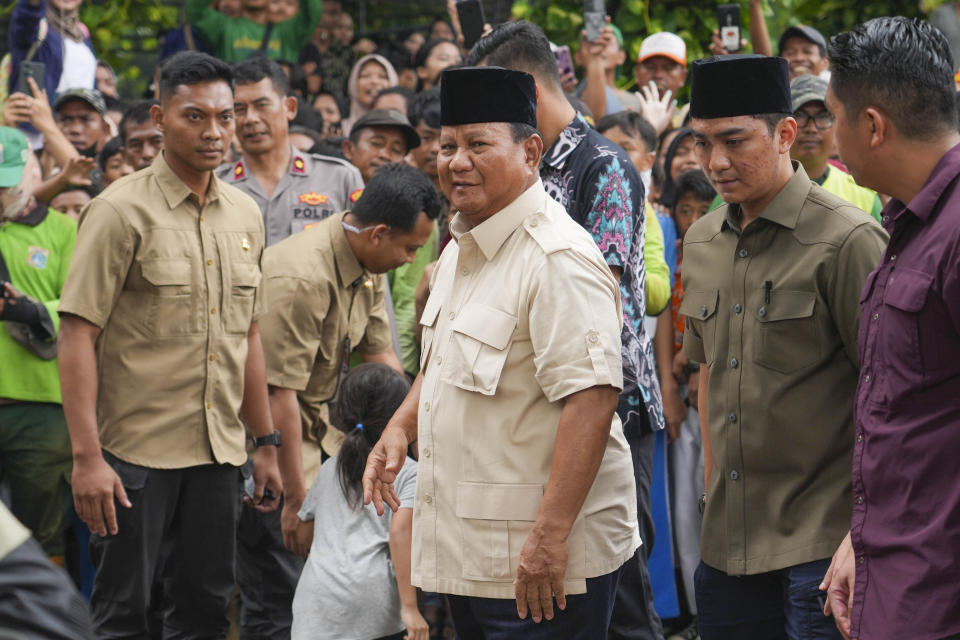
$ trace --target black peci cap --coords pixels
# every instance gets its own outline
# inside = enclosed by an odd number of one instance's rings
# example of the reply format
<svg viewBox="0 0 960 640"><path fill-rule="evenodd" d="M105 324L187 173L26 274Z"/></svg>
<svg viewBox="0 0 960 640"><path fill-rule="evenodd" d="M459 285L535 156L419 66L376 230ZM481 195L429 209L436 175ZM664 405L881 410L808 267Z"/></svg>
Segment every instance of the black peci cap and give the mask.
<svg viewBox="0 0 960 640"><path fill-rule="evenodd" d="M524 72L494 67L467 67L442 71L441 81L441 125L454 125L492 122L521 123L537 128L537 106L536 85L532 76Z"/></svg>
<svg viewBox="0 0 960 640"><path fill-rule="evenodd" d="M756 55L724 55L694 61L692 65L690 117L705 119L774 113L792 114L792 110L788 63L784 58Z"/></svg>

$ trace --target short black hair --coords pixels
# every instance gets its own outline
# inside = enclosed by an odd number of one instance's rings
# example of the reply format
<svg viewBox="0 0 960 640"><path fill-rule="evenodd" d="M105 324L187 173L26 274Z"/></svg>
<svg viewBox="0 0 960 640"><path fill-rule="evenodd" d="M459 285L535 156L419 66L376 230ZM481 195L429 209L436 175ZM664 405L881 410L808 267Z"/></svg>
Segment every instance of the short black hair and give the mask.
<svg viewBox="0 0 960 640"><path fill-rule="evenodd" d="M434 88L420 92L408 103L408 119L413 127L417 127L421 121L425 122L430 128L439 129L441 126L441 108L440 95L441 91L439 87Z"/></svg>
<svg viewBox="0 0 960 640"><path fill-rule="evenodd" d="M681 197L688 194L701 201L713 202L717 194L713 187L702 170L698 169L694 169L682 173L675 179L675 195L674 208Z"/></svg>
<svg viewBox="0 0 960 640"><path fill-rule="evenodd" d="M392 40L375 52L384 57L391 63L398 74L402 71L408 69L413 68L413 54L400 42L394 42ZM405 35L401 40L407 39ZM413 29L408 31L412 33Z"/></svg>
<svg viewBox="0 0 960 640"><path fill-rule="evenodd" d="M238 62L233 67L234 85L242 85L255 84L265 79L269 78L274 89L280 96L285 97L290 95L290 83L282 66L276 62L261 56L254 57Z"/></svg>
<svg viewBox="0 0 960 640"><path fill-rule="evenodd" d="M597 121L595 129L601 134L617 126L628 136L641 139L646 148L647 152L656 152L657 146L657 133L653 126L637 112L631 111L622 111L606 115Z"/></svg>
<svg viewBox="0 0 960 640"><path fill-rule="evenodd" d="M395 94L399 95L403 97L408 106L413 99L415 95L413 91L405 87L398 86L388 87L380 91L372 102L374 106L381 96Z"/></svg>
<svg viewBox="0 0 960 640"><path fill-rule="evenodd" d="M115 136L106 142L97 155L97 164L101 171L106 170L106 165L110 158L122 152L125 143L121 136Z"/></svg>
<svg viewBox="0 0 960 640"><path fill-rule="evenodd" d="M538 129L527 123L508 123L511 130L513 143L519 143L534 135L540 136Z"/></svg>
<svg viewBox="0 0 960 640"><path fill-rule="evenodd" d="M883 110L890 118L897 130L909 138L925 141L935 139L958 125L955 101L954 64L948 41L940 31L925 21L897 16L872 19L832 38L830 48L832 91L844 108L847 119L854 119L867 107L873 105Z"/></svg>
<svg viewBox="0 0 960 640"><path fill-rule="evenodd" d="M300 125L294 125L289 127L289 134L297 134L309 137L313 142L312 148L322 140L321 135L316 131L310 128Z"/></svg>
<svg viewBox="0 0 960 640"><path fill-rule="evenodd" d="M353 215L364 225L379 223L387 224L395 229L410 231L415 228L420 212L425 213L432 221L438 218L443 206L441 198L427 175L418 169L402 163L382 165L364 188L363 194L357 201L352 210Z"/></svg>
<svg viewBox="0 0 960 640"><path fill-rule="evenodd" d="M119 124L119 136L122 141L122 144L126 145L126 127L128 123L139 125L151 119L150 111L151 107L158 104L157 100L149 99L143 99L135 102L128 107L124 113Z"/></svg>
<svg viewBox="0 0 960 640"><path fill-rule="evenodd" d="M560 78L556 59L544 32L538 25L525 21L503 23L476 43L467 57L466 66L476 66L483 62L487 65L527 72L540 80L548 81L556 88L560 88Z"/></svg>
<svg viewBox="0 0 960 640"><path fill-rule="evenodd" d="M125 104L119 99L115 97L107 95L103 95L106 111L116 111L123 112L126 108Z"/></svg>
<svg viewBox="0 0 960 640"><path fill-rule="evenodd" d="M208 54L195 51L180 51L163 62L159 82L159 93L161 101L165 100L176 91L179 86L186 86L221 81L227 83L232 91L234 86L233 73L229 64Z"/></svg>
<svg viewBox="0 0 960 640"><path fill-rule="evenodd" d="M772 137L779 123L791 114L775 113L768 113L766 114L759 114L751 116L755 119L763 121L767 126L768 132Z"/></svg>

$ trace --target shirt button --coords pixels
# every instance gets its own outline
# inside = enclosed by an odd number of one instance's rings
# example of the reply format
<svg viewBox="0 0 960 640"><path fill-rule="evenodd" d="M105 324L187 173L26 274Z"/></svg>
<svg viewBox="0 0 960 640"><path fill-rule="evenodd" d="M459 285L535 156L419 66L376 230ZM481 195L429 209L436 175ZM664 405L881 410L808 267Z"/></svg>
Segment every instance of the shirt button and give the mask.
<svg viewBox="0 0 960 640"><path fill-rule="evenodd" d="M766 311L765 307L761 307L758 312L758 315L761 317L765 317L767 312Z"/></svg>
<svg viewBox="0 0 960 640"><path fill-rule="evenodd" d="M426 494L424 498L424 501L428 504L432 504L433 500L432 495L428 494Z"/></svg>
<svg viewBox="0 0 960 640"><path fill-rule="evenodd" d="M857 504L863 504L864 500L862 496L857 496L856 501Z"/></svg>
<svg viewBox="0 0 960 640"><path fill-rule="evenodd" d="M448 315L448 317L451 321L452 320L455 318L455 314L454 312L450 312Z"/></svg>
<svg viewBox="0 0 960 640"><path fill-rule="evenodd" d="M207 409L211 409L212 408L212 404L211 403L207 403L206 406Z"/></svg>
<svg viewBox="0 0 960 640"><path fill-rule="evenodd" d="M862 433L857 435L857 442L861 442L863 441L863 437Z"/></svg>
<svg viewBox="0 0 960 640"><path fill-rule="evenodd" d="M214 307L210 309L211 314L216 314L216 308Z"/></svg>
<svg viewBox="0 0 960 640"><path fill-rule="evenodd" d="M537 219L533 219L530 223L530 226L533 227L537 227L538 225L538 221Z"/></svg>
<svg viewBox="0 0 960 640"><path fill-rule="evenodd" d="M730 415L729 413L728 419L730 423L736 423L738 419L736 414L735 413L731 413Z"/></svg>
<svg viewBox="0 0 960 640"><path fill-rule="evenodd" d="M883 223L887 223L889 220L889 216L885 215L883 216L882 217L882 221Z"/></svg>
<svg viewBox="0 0 960 640"><path fill-rule="evenodd" d="M858 559L858 563L862 565L865 561L865 557L863 556L859 556Z"/></svg>
<svg viewBox="0 0 960 640"><path fill-rule="evenodd" d="M873 320L876 321L879 319L879 313L874 313L872 317Z"/></svg>
<svg viewBox="0 0 960 640"><path fill-rule="evenodd" d="M438 366L442 364L442 357L437 357L436 362L436 363Z"/></svg>
<svg viewBox="0 0 960 640"><path fill-rule="evenodd" d="M209 359L211 362L216 360L216 356L215 355L211 355L210 354Z"/></svg>
<svg viewBox="0 0 960 640"><path fill-rule="evenodd" d="M206 262L207 265L209 266L213 264L213 261L210 259L209 258Z"/></svg>
<svg viewBox="0 0 960 640"><path fill-rule="evenodd" d="M464 277L465 276L469 275L469 269L465 267L461 269L461 273Z"/></svg>
<svg viewBox="0 0 960 640"><path fill-rule="evenodd" d="M738 303L734 305L733 309L736 314L740 314L742 311L742 305Z"/></svg>
<svg viewBox="0 0 960 640"><path fill-rule="evenodd" d="M732 358L730 362L730 366L735 369L739 366L739 362L736 358Z"/></svg>
<svg viewBox="0 0 960 640"><path fill-rule="evenodd" d="M747 258L749 255L748 249L743 248L738 251L738 256L741 258Z"/></svg>
<svg viewBox="0 0 960 640"><path fill-rule="evenodd" d="M890 256L890 261L895 261L897 257L897 256L898 255L894 254Z"/></svg>
<svg viewBox="0 0 960 640"><path fill-rule="evenodd" d="M732 470L729 475L731 480L735 481L739 479L740 475L739 474L736 470Z"/></svg>
<svg viewBox="0 0 960 640"><path fill-rule="evenodd" d="M429 412L430 410L430 404L431 403L427 402L424 404L424 408L426 412Z"/></svg>
<svg viewBox="0 0 960 640"><path fill-rule="evenodd" d="M591 333L588 338L589 342L593 344L596 344L599 340L598 335L595 333Z"/></svg>
<svg viewBox="0 0 960 640"><path fill-rule="evenodd" d="M425 448L423 451L423 456L427 458L428 458L431 456L431 452L429 448Z"/></svg>
<svg viewBox="0 0 960 640"><path fill-rule="evenodd" d="M702 306L701 309L701 316L705 318L707 315L707 308L706 306Z"/></svg>
<svg viewBox="0 0 960 640"><path fill-rule="evenodd" d="M869 374L864 376L864 382L869 383L871 379L871 377Z"/></svg>

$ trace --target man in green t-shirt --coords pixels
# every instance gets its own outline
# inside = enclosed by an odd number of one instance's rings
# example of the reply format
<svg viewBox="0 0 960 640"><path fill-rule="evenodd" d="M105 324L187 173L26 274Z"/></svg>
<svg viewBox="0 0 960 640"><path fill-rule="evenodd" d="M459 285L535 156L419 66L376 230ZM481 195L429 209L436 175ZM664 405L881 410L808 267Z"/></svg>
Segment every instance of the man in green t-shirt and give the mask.
<svg viewBox="0 0 960 640"><path fill-rule="evenodd" d="M75 244L76 222L36 201L32 194L40 179L39 165L23 134L15 129L0 126L0 295L0 419L0 469L11 490L12 511L29 529L47 554L62 560L64 549L63 534L69 520L70 492L68 484L72 463L71 446L62 408L56 358L56 336L60 321L56 310Z"/></svg>
<svg viewBox="0 0 960 640"><path fill-rule="evenodd" d="M310 39L322 13L322 0L300 0L298 12L293 18L270 24L269 0L242 0L240 17L227 16L213 8L208 0L187 0L185 7L187 21L195 27L210 46L217 57L230 62L244 60L262 51L266 57L275 60L297 61L300 51Z"/></svg>

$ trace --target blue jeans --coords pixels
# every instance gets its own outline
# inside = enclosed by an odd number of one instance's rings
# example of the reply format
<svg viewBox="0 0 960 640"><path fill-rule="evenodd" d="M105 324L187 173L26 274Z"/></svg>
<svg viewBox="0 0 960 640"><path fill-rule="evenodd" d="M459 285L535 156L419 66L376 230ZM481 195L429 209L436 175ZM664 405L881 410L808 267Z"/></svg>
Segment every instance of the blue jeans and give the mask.
<svg viewBox="0 0 960 640"><path fill-rule="evenodd" d="M701 562L695 573L695 586L699 629L702 640L838 640L842 638L835 626L833 618L823 616L819 587L831 560L824 559L761 574L738 576L730 576Z"/></svg>
<svg viewBox="0 0 960 640"><path fill-rule="evenodd" d="M517 638L528 640L606 640L621 570L586 580L587 593L566 596L566 609L560 611L554 604L555 619L534 623L529 614L525 620L518 617L515 600L457 596L449 595L450 610L458 640L511 640Z"/></svg>

